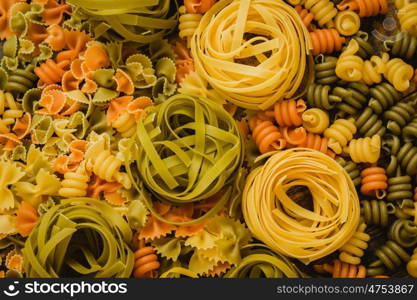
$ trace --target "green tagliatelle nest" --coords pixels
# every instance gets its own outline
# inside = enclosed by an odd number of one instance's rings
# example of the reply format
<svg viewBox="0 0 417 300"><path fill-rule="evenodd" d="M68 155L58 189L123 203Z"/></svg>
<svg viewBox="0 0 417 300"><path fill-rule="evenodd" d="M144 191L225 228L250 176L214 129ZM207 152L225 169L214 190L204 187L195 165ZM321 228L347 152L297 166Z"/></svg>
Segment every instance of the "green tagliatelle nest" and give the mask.
<svg viewBox="0 0 417 300"><path fill-rule="evenodd" d="M22 251L25 258L25 269L28 277L48 278L53 277L78 277L82 276L99 278L118 277L130 277L134 262L133 254L128 245L132 239L132 232L126 221L111 207L104 202L88 198L63 199L60 204L52 207L42 217L36 228L32 232L28 238Z"/></svg>
<svg viewBox="0 0 417 300"><path fill-rule="evenodd" d="M136 146L133 150L138 172L146 187L154 193L158 198L168 200L177 203L187 203L205 199L219 192L225 185L233 182L236 178L238 170L242 163L243 151L241 137L234 119L224 110L222 106L206 99L180 94L170 98L160 105L147 111L147 117L139 121L136 136Z"/></svg>

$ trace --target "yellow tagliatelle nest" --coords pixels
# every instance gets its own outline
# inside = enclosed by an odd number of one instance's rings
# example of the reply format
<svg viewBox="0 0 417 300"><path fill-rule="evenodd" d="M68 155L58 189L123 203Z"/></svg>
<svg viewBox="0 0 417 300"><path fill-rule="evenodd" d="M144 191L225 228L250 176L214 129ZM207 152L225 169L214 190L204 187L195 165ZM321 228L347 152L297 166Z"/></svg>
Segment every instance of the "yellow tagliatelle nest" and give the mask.
<svg viewBox="0 0 417 300"><path fill-rule="evenodd" d="M275 251L290 257L296 258L305 263L311 262L330 254L341 247L352 237L359 223L360 211L359 200L352 180L343 168L334 160L328 156L318 151L302 148L297 148L283 151L273 154L264 165L252 171L247 179L242 201L242 209L245 220L254 236L266 244ZM303 186L308 188L312 197L312 209L310 210L300 205L286 194L294 186Z"/></svg>
<svg viewBox="0 0 417 300"><path fill-rule="evenodd" d="M279 0L221 0L204 15L191 41L191 50L197 72L222 96L226 99L241 107L252 109L266 109L277 101L295 96L303 80L307 66L307 57L311 44L308 32L297 12L290 6Z"/></svg>

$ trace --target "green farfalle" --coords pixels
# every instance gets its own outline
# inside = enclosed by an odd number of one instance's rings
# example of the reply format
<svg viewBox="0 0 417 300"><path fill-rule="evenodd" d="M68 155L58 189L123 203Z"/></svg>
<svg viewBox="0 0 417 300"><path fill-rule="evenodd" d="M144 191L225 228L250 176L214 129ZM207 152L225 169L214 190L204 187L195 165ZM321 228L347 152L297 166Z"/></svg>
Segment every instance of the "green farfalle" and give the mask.
<svg viewBox="0 0 417 300"><path fill-rule="evenodd" d="M149 48L150 58L152 61L156 61L161 58L166 57L167 57L173 60L175 57L175 55L172 47L166 39L162 39L154 42L149 45Z"/></svg>
<svg viewBox="0 0 417 300"><path fill-rule="evenodd" d="M29 113L32 114L37 108L37 104L41 97L42 91L41 89L37 88L32 88L34 89L29 89L24 95L22 99L22 106L24 111Z"/></svg>
<svg viewBox="0 0 417 300"><path fill-rule="evenodd" d="M16 57L18 49L18 39L16 35L13 35L13 36L7 39L6 40L3 44L3 55L7 57Z"/></svg>
<svg viewBox="0 0 417 300"><path fill-rule="evenodd" d="M74 128L69 128L68 126L70 122L70 120L66 119L54 119L53 122L52 126L53 126L55 134L60 137L62 137L65 135L72 134L77 130Z"/></svg>
<svg viewBox="0 0 417 300"><path fill-rule="evenodd" d="M101 87L99 88L98 88L92 100L93 103L97 105L104 104L113 99L119 96L119 93L113 90Z"/></svg>
<svg viewBox="0 0 417 300"><path fill-rule="evenodd" d="M27 151L26 147L22 145L18 145L12 150L10 158L15 161L21 161L25 162L26 161Z"/></svg>
<svg viewBox="0 0 417 300"><path fill-rule="evenodd" d="M80 111L79 111L71 115L71 116L67 125L67 128L71 129L75 129L75 131L71 133L79 139L83 139L86 135L89 125L89 123L84 113Z"/></svg>
<svg viewBox="0 0 417 300"><path fill-rule="evenodd" d="M113 68L115 69L119 68L122 64L122 53L123 43L119 42L112 42L105 44L106 51L108 55L111 62Z"/></svg>
<svg viewBox="0 0 417 300"><path fill-rule="evenodd" d="M150 58L143 54L135 54L131 56L126 60L126 65L125 69L128 74L131 78L136 88L143 89L151 87L155 85L157 77L156 77L154 68L153 67Z"/></svg>
<svg viewBox="0 0 417 300"><path fill-rule="evenodd" d="M149 212L146 208L146 206L139 200L134 200L129 203L127 214L126 214L128 222L132 229L139 231L143 228L146 223Z"/></svg>
<svg viewBox="0 0 417 300"><path fill-rule="evenodd" d="M161 255L164 258L170 259L174 261L176 261L181 253L182 245L183 247L183 240L182 240L178 238L173 238L163 237L152 242L152 246L156 249L157 253Z"/></svg>
<svg viewBox="0 0 417 300"><path fill-rule="evenodd" d="M41 14L44 10L44 6L42 4L38 3L30 3L29 6L29 11L28 9L25 13L25 16L31 24L32 23L40 25L45 25L45 24L41 15Z"/></svg>
<svg viewBox="0 0 417 300"><path fill-rule="evenodd" d="M32 119L32 124L31 129L32 139L35 144L45 144L49 138L53 135L54 131L52 124L53 122L52 117L47 115L41 115L35 114Z"/></svg>
<svg viewBox="0 0 417 300"><path fill-rule="evenodd" d="M114 74L114 70L112 69L100 69L96 71L95 71L93 75L93 80L101 87L109 89L112 89L116 87L116 83L114 79L113 78Z"/></svg>
<svg viewBox="0 0 417 300"><path fill-rule="evenodd" d="M1 196L0 201L0 212L2 213L7 210L14 208L15 204L15 199L10 187L18 182L25 174L22 169L18 167L16 163L9 161L0 161L0 192ZM5 222L8 220L2 220Z"/></svg>
<svg viewBox="0 0 417 300"><path fill-rule="evenodd" d="M124 219L110 206L104 202L88 198L63 199L61 203L51 208L42 216L37 225L28 238L22 251L25 261L24 267L29 277L39 277L43 278L58 277L80 277L84 276L98 278L121 277L130 277L134 263L134 257L129 245L132 239L132 231Z"/></svg>
<svg viewBox="0 0 417 300"><path fill-rule="evenodd" d="M31 41L20 37L19 42L18 56L19 62L22 64L29 63L33 60L32 55L35 49L35 44Z"/></svg>
<svg viewBox="0 0 417 300"><path fill-rule="evenodd" d="M15 10L11 10L11 16L9 19L9 26L11 30L12 31L16 33L20 36L26 36L28 30L29 24L29 23L23 12L16 9ZM24 3L17 3L16 7L20 4L26 4Z"/></svg>
<svg viewBox="0 0 417 300"><path fill-rule="evenodd" d="M158 78L155 84L152 89L152 95L156 102L158 103L163 101L174 94L177 88L176 80L176 68L175 64L171 59L167 57L162 57L164 58L159 59L156 65L155 71Z"/></svg>
<svg viewBox="0 0 417 300"><path fill-rule="evenodd" d="M78 90L74 90L72 91L64 92L65 96L70 99L77 102L85 104L88 104L92 101L89 99L89 95L88 98L82 91Z"/></svg>
<svg viewBox="0 0 417 300"><path fill-rule="evenodd" d="M46 196L56 195L61 185L59 179L54 175L42 168L36 175L34 183L26 182L19 182L15 184L14 188L15 194L25 201L29 203L34 207L36 207L43 202Z"/></svg>
<svg viewBox="0 0 417 300"><path fill-rule="evenodd" d="M40 63L45 61L48 59L52 58L53 54L53 51L50 46L46 43L42 43L38 45L39 52L40 52L34 59L35 62Z"/></svg>
<svg viewBox="0 0 417 300"><path fill-rule="evenodd" d="M4 56L1 61L1 67L6 70L11 71L17 70L17 69L19 65L19 61L18 57L10 57Z"/></svg>
<svg viewBox="0 0 417 300"><path fill-rule="evenodd" d="M178 19L178 6L176 1L166 0L121 0L117 2L108 2L104 5L94 0L69 0L67 2L82 10L87 14L92 25L95 38L103 38L109 40L120 40L120 37L126 41L133 41L142 44L148 44L158 40L170 32L176 27Z"/></svg>
<svg viewBox="0 0 417 300"><path fill-rule="evenodd" d="M110 135L111 136L112 135L114 131L111 127L107 125L107 121L106 112L98 107L93 107L93 108L89 117L89 121L91 125L89 129L91 129L89 130L98 134L106 133Z"/></svg>

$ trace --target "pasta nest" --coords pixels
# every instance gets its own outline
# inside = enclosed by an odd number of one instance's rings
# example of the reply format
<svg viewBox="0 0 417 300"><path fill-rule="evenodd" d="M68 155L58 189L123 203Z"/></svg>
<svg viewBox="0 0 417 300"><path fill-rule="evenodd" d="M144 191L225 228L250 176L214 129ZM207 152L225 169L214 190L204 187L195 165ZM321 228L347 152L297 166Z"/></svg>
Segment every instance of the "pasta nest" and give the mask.
<svg viewBox="0 0 417 300"><path fill-rule="evenodd" d="M297 148L278 152L272 154L264 165L252 171L248 177L242 199L242 209L244 218L253 235L278 253L295 258L306 264L326 256L340 248L353 236L359 223L360 213L359 200L353 183L347 172L335 160L320 152L304 148ZM300 186L308 188L311 194L312 202L311 209L297 201L289 197L288 193L291 188Z"/></svg>
<svg viewBox="0 0 417 300"><path fill-rule="evenodd" d="M137 146L133 153L138 172L144 184L156 197L176 203L188 203L205 199L214 195L229 183L234 183L243 160L243 144L239 129L231 115L227 113L221 105L200 97L179 94L170 98L156 107L147 109L147 117L139 120L135 139Z"/></svg>
<svg viewBox="0 0 417 300"><path fill-rule="evenodd" d="M293 8L281 1L271 0L221 0L212 7L203 17L191 40L191 52L194 59L196 70L221 96L238 106L256 110L269 108L277 101L287 98L297 98L300 87L306 75L306 69L312 67L308 58L309 51L312 47L309 34L301 19Z"/></svg>

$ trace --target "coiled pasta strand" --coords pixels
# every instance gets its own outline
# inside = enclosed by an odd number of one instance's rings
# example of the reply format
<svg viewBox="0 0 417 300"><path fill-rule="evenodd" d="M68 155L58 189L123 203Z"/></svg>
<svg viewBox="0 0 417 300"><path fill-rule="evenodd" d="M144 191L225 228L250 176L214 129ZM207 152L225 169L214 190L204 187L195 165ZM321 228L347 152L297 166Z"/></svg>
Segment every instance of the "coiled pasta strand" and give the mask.
<svg viewBox="0 0 417 300"><path fill-rule="evenodd" d="M133 277L138 278L157 278L157 271L160 266L160 262L158 261L158 257L155 250L152 246L145 246L144 240L140 240L138 250L135 251L134 255L135 261L133 271Z"/></svg>
<svg viewBox="0 0 417 300"><path fill-rule="evenodd" d="M363 79L362 79L367 85L371 85L379 83L382 81L382 75L386 69L386 65L389 60L389 56L387 53L383 53L382 52L381 57L377 56L373 56L368 60L364 62L363 71Z"/></svg>
<svg viewBox="0 0 417 300"><path fill-rule="evenodd" d="M19 69L12 71L8 78L8 80L5 86L5 91L10 92L14 94L23 94L30 89L33 88L38 78L33 72L33 66L30 66L25 69Z"/></svg>
<svg viewBox="0 0 417 300"><path fill-rule="evenodd" d="M312 22L314 19L314 15L307 10L308 9L303 9L301 5L298 5L294 7L297 13L298 13L304 24L310 32L313 28Z"/></svg>
<svg viewBox="0 0 417 300"><path fill-rule="evenodd" d="M391 226L389 230L388 235L389 239L395 242L402 247L409 248L415 246L417 242L417 225L412 222L413 221L402 219L397 219Z"/></svg>
<svg viewBox="0 0 417 300"><path fill-rule="evenodd" d="M400 58L395 58L390 60L389 60L385 67L384 76L395 88L397 90L401 92L406 91L410 86L410 82L414 74L414 70L412 66L406 63Z"/></svg>
<svg viewBox="0 0 417 300"><path fill-rule="evenodd" d="M310 35L313 45L312 55L324 54L328 54L332 53L336 51L340 51L344 42L346 41L344 37L340 36L340 34L334 29L320 29L310 32Z"/></svg>
<svg viewBox="0 0 417 300"><path fill-rule="evenodd" d="M342 101L341 97L334 95L330 93L331 87L327 85L312 84L308 86L306 98L310 106L319 108L327 110L334 108L335 104Z"/></svg>
<svg viewBox="0 0 417 300"><path fill-rule="evenodd" d="M359 264L359 266L340 261L337 259L332 262L332 264L314 265L314 269L319 273L330 273L333 278L365 278L367 271L365 266Z"/></svg>
<svg viewBox="0 0 417 300"><path fill-rule="evenodd" d="M371 57L374 53L375 52L372 46L368 41L369 38L368 33L362 31L358 31L358 33L354 36L351 38L354 40L358 43L359 48L356 54L357 55L361 57L363 59L367 59Z"/></svg>
<svg viewBox="0 0 417 300"><path fill-rule="evenodd" d="M179 9L180 14L179 21L179 37L187 41L187 47L190 48L191 39L195 32L202 18L202 14L194 13L188 13L183 5Z"/></svg>
<svg viewBox="0 0 417 300"><path fill-rule="evenodd" d="M370 137L374 135L378 135L382 136L385 134L386 130L385 126L382 120L379 119L378 115L374 114L374 113L371 108L367 107L366 107L360 115L356 118L355 123L356 126L360 135L364 137Z"/></svg>
<svg viewBox="0 0 417 300"><path fill-rule="evenodd" d="M390 38L383 42L384 48L387 51L392 55L398 57L409 60L413 58L413 57L417 55L417 37L415 37L406 32L402 31Z"/></svg>
<svg viewBox="0 0 417 300"><path fill-rule="evenodd" d="M416 174L417 174L417 147L415 146L411 143L407 142L398 150L397 157L398 161L400 164L403 171L408 175L412 176Z"/></svg>
<svg viewBox="0 0 417 300"><path fill-rule="evenodd" d="M401 135L402 129L407 123L411 121L412 117L414 116L416 112L414 108L411 104L407 103L400 102L390 108L389 110L385 111L383 115L385 120L387 121L387 126L386 124L387 129L391 131L394 135Z"/></svg>
<svg viewBox="0 0 417 300"><path fill-rule="evenodd" d="M299 147L303 147L316 150L328 155L333 158L335 157L335 153L331 150L328 147L328 139L324 138L319 135L311 133L307 133L307 136L304 142L299 145Z"/></svg>
<svg viewBox="0 0 417 300"><path fill-rule="evenodd" d="M349 152L350 156L354 162L359 163L359 162L376 163L379 158L380 154L381 146L381 137L378 135L373 135L375 136L356 139L350 140L349 146L346 150Z"/></svg>
<svg viewBox="0 0 417 300"><path fill-rule="evenodd" d="M381 114L392 106L396 104L401 98L401 93L396 90L391 84L385 82L370 88L370 94L372 98L369 101L368 106L377 114Z"/></svg>
<svg viewBox="0 0 417 300"><path fill-rule="evenodd" d="M403 176L401 176L401 171L398 167L396 176L388 179L388 187L389 185L387 192L387 201L411 200L413 197L412 186L411 181L411 177L407 175Z"/></svg>
<svg viewBox="0 0 417 300"><path fill-rule="evenodd" d="M394 203L387 203L382 200L361 200L361 215L366 225L373 225L382 227L386 227L388 224L390 214L394 214L396 209Z"/></svg>
<svg viewBox="0 0 417 300"><path fill-rule="evenodd" d="M409 142L416 140L417 136L417 117L414 117L402 130L402 134L404 141Z"/></svg>
<svg viewBox="0 0 417 300"><path fill-rule="evenodd" d="M60 82L65 72L65 67L69 65L69 61L65 60L58 63L51 59L48 59L47 61L34 69L34 73L39 77L39 86L42 86L44 84L52 84Z"/></svg>
<svg viewBox="0 0 417 300"><path fill-rule="evenodd" d="M349 43L346 49L340 54L336 67L336 75L340 78L347 81L358 81L362 80L363 74L363 67L364 63L361 57L354 55L359 49L359 45L356 40L352 39Z"/></svg>
<svg viewBox="0 0 417 300"><path fill-rule="evenodd" d="M250 123L250 128L252 132L252 136L260 152L264 153L275 150L284 149L286 146L286 141L283 137L278 127L275 126L271 121L258 119L260 117L255 115L251 118Z"/></svg>
<svg viewBox="0 0 417 300"><path fill-rule="evenodd" d="M318 84L325 84L323 85L335 83L339 81L339 79L336 75L335 70L337 61L336 57L321 55L319 55L315 57L315 82Z"/></svg>
<svg viewBox="0 0 417 300"><path fill-rule="evenodd" d="M398 17L402 32L403 31L405 31L414 36L417 36L417 17L416 19L417 11L417 3L408 1L406 1L404 6L398 11L397 16Z"/></svg>
<svg viewBox="0 0 417 300"><path fill-rule="evenodd" d="M324 111L317 108L312 108L303 112L302 117L303 122L303 126L306 130L310 132L319 134L322 133L328 128L329 124L329 117L328 113Z"/></svg>
<svg viewBox="0 0 417 300"><path fill-rule="evenodd" d="M365 107L368 101L367 96L369 93L369 89L366 84L358 82L350 82L346 88L340 87L338 86L333 89L332 94L338 96L342 98L342 102L338 103L335 107L343 114L345 113L349 115L355 115Z"/></svg>
<svg viewBox="0 0 417 300"><path fill-rule="evenodd" d="M346 9L354 11L357 11L360 17L368 17L375 16L379 14L386 14L388 11L388 5L387 0L344 0L336 7L342 11Z"/></svg>
<svg viewBox="0 0 417 300"><path fill-rule="evenodd" d="M352 11L339 11L336 17L335 18L335 26L337 31L341 34L345 36L351 36L358 32L360 28L361 24L361 22L360 18L358 14Z"/></svg>
<svg viewBox="0 0 417 300"><path fill-rule="evenodd" d="M320 27L327 26L332 26L332 20L337 14L337 10L334 6L333 2L332 2L328 0L305 0L304 5L304 7L310 11L314 16L314 18L318 23Z"/></svg>
<svg viewBox="0 0 417 300"><path fill-rule="evenodd" d="M121 135L123 137L129 137L133 136L136 131L136 119L134 115L126 111L125 111L120 114L118 118L111 123L112 127L116 129Z"/></svg>
<svg viewBox="0 0 417 300"><path fill-rule="evenodd" d="M58 192L60 196L68 198L77 197L81 197L86 196L87 192L88 182L90 178L85 169L85 164L81 164L77 171L73 172L68 172L64 174L64 179L61 183L61 187Z"/></svg>
<svg viewBox="0 0 417 300"><path fill-rule="evenodd" d="M417 278L417 248L415 248L409 262L407 264L407 271L409 275L415 278Z"/></svg>
<svg viewBox="0 0 417 300"><path fill-rule="evenodd" d="M349 175L353 182L355 186L358 186L361 182L360 171L358 168L357 164L352 161L347 161L341 157L339 155L336 159L336 160L345 170Z"/></svg>
<svg viewBox="0 0 417 300"><path fill-rule="evenodd" d="M409 254L397 243L393 241L389 240L382 246L375 251L375 256L379 258L367 267L367 276L381 275L384 271L384 267L391 271L393 270L404 262L409 262L410 258Z"/></svg>
<svg viewBox="0 0 417 300"><path fill-rule="evenodd" d="M283 127L286 126L301 126L303 122L301 115L305 111L307 107L303 99L296 100L289 100L278 102L274 105L274 110L265 112L266 115L274 118L278 125Z"/></svg>
<svg viewBox="0 0 417 300"><path fill-rule="evenodd" d="M348 242L339 249L341 252L339 256L340 261L351 264L356 265L360 264L361 258L364 254L364 250L368 249L368 241L370 240L370 236L365 232L367 225L363 223L358 226L358 228L356 232Z"/></svg>
<svg viewBox="0 0 417 300"><path fill-rule="evenodd" d="M329 139L328 145L330 149L331 149L337 154L342 153L343 147L347 146L349 142L353 137L357 130L353 118L348 119L338 119L328 128L324 132L324 136Z"/></svg>
<svg viewBox="0 0 417 300"><path fill-rule="evenodd" d="M385 198L386 194L386 190L388 186L386 173L384 168L376 167L377 166L372 166L365 169L361 172L361 177L362 179L361 184L361 188L360 190L362 194L369 196L375 196L379 199Z"/></svg>

